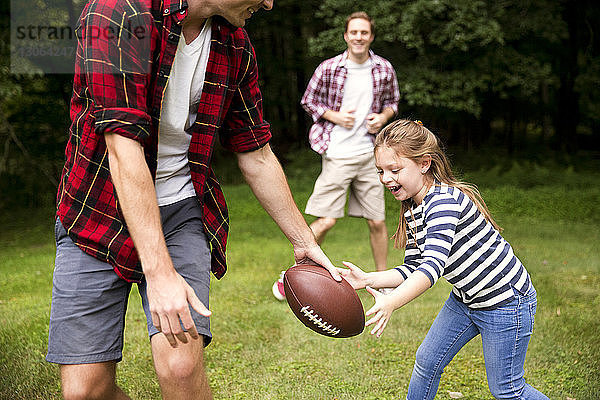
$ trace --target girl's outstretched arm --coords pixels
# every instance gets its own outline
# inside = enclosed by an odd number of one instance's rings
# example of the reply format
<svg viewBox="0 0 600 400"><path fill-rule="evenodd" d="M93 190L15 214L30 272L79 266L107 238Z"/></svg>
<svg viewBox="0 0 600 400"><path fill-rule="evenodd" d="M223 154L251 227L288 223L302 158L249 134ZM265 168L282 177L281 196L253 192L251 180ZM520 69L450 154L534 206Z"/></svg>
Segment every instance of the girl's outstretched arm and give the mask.
<svg viewBox="0 0 600 400"><path fill-rule="evenodd" d="M348 281L355 290L363 289L367 286L374 288L394 288L400 285L404 280L400 272L394 269L384 271L372 272L365 272L357 266L349 262L345 261L342 263L349 269L338 268L338 272Z"/></svg>
<svg viewBox="0 0 600 400"><path fill-rule="evenodd" d="M373 315L373 317L366 322L364 326L375 325L371 331L371 334L380 337L388 322L393 311L403 306L423 293L431 286L431 282L425 274L419 271L415 271L398 287L390 293L385 295L367 285L366 289L375 298L375 304L366 313L367 316Z"/></svg>

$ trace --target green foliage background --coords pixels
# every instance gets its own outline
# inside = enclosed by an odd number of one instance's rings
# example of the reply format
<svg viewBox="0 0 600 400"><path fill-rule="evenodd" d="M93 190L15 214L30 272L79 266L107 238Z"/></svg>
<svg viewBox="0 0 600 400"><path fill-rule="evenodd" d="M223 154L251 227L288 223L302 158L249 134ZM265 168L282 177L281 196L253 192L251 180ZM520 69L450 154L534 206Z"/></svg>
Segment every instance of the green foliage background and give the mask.
<svg viewBox="0 0 600 400"><path fill-rule="evenodd" d="M422 120L450 146L471 153L484 151L505 158L518 159L545 156L563 165L570 164L579 157L597 157L600 149L600 51L598 29L600 25L600 4L590 0L370 0L366 1L346 0L276 0L273 10L260 12L246 23L258 56L266 119L273 125L273 146L285 164L298 150L308 148L307 136L310 120L298 103L315 68L323 59L346 49L342 37L345 18L353 11L365 10L374 18L376 25L374 51L390 60L397 71L401 93L398 115ZM30 74L15 75L10 68L11 13L31 13L32 20L52 26L73 25L84 0L38 0L25 6L19 1L0 0L0 174L0 208L53 204L57 178L62 166L69 123L68 106L71 94L72 76L68 74L41 75L39 66L29 65ZM216 163L227 157L218 149Z"/></svg>

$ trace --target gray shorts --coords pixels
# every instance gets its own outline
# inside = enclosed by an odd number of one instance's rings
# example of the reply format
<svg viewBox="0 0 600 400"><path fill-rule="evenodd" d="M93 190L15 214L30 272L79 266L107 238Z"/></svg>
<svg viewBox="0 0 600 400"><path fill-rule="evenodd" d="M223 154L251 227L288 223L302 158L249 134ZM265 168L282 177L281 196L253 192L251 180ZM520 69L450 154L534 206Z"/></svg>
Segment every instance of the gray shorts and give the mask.
<svg viewBox="0 0 600 400"><path fill-rule="evenodd" d="M73 242L57 218L55 229L57 247L53 283L47 361L60 364L80 364L110 361L120 361L122 357L125 317L131 284L119 278L110 265L84 253ZM205 306L209 307L210 263L210 252L203 226L200 206L195 196L160 208L161 217L166 243L177 272L191 285L199 299ZM203 335L205 346L212 340L209 318L202 316L190 307L198 332ZM146 284L143 280L138 286L146 318L149 337L159 332L152 323L147 300Z"/></svg>
<svg viewBox="0 0 600 400"><path fill-rule="evenodd" d="M322 156L322 171L315 183L313 191L306 205L305 214L321 217L343 218L347 194L350 191L348 198L348 215L356 217L362 217L369 220L380 221L385 220L385 207L384 188L379 179L375 165L373 152L346 159L330 158L326 156Z"/></svg>

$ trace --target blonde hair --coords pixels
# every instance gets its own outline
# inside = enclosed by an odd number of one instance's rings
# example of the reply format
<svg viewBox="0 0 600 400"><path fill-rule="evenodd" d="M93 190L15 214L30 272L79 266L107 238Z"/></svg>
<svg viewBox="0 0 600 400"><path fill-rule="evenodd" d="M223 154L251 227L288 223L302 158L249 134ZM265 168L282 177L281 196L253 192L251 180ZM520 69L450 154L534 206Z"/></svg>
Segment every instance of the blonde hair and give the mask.
<svg viewBox="0 0 600 400"><path fill-rule="evenodd" d="M453 174L450 163L443 150L437 137L419 121L402 119L394 122L385 127L375 138L375 152L382 147L387 147L394 150L398 155L418 162L425 156L431 156L431 165L426 174L437 181L459 189L471 199L484 216L498 231L502 230L493 219L484 201L475 185L459 181ZM395 248L405 248L408 240L407 228L409 224L404 215L407 211L411 210L412 199L402 201L398 227L393 237Z"/></svg>

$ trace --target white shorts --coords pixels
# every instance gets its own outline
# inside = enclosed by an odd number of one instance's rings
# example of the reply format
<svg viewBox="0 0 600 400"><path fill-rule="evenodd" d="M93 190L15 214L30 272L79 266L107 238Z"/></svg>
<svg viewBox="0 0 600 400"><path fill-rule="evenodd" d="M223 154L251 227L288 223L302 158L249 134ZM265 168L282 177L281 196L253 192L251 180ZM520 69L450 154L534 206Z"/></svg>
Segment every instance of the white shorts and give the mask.
<svg viewBox="0 0 600 400"><path fill-rule="evenodd" d="M345 215L344 211L346 202L346 198L349 188L348 211L348 216L361 217L371 220L381 221L385 220L385 209L384 188L380 181L376 170L373 152L346 159L330 158L326 156L322 156L322 171L315 183L314 190L307 203L305 213L313 216L322 217L341 218Z"/></svg>

